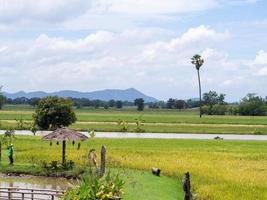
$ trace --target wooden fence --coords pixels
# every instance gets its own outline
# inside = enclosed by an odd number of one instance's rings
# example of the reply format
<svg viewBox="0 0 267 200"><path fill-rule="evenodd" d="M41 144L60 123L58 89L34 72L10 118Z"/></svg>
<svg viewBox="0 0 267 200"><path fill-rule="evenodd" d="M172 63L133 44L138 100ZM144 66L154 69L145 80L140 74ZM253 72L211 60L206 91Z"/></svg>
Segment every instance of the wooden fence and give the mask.
<svg viewBox="0 0 267 200"><path fill-rule="evenodd" d="M3 200L58 200L59 198L64 192L63 190L59 190L41 189L26 188L10 187L0 187L0 199Z"/></svg>

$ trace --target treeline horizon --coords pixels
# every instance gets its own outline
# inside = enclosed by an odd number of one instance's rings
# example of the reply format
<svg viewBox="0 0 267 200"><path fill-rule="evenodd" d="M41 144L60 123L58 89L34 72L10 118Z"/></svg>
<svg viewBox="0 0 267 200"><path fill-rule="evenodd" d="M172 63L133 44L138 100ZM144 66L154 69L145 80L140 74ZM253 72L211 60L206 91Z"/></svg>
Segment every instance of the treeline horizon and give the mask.
<svg viewBox="0 0 267 200"><path fill-rule="evenodd" d="M250 93L240 100L240 102L230 103L225 101L225 94L220 94L215 91L210 91L202 95L201 109L201 113L205 115L250 115L254 116L267 115L267 97L262 97L252 93ZM73 105L77 108L89 107L96 108L101 108L101 107L105 109L114 108L120 109L124 107L136 106L137 110L141 111L145 108L160 109L175 109L180 110L185 109L196 108L200 107L200 102L197 98L185 100L181 99L170 98L166 101L149 102L145 102L142 98L135 99L134 103L130 101L112 100L114 99L108 101L96 99L97 100L91 100L87 98L74 98L68 97L73 101ZM32 98L20 97L13 99L4 97L1 93L0 104L0 109L4 104L15 105L29 105L34 107L38 105L38 103L41 98L36 97Z"/></svg>

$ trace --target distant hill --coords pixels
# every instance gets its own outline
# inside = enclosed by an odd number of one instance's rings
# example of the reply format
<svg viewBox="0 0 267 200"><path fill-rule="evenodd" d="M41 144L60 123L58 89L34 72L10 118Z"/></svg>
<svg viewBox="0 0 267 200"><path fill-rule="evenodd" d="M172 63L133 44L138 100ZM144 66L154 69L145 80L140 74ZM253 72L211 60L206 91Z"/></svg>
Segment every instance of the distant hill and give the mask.
<svg viewBox="0 0 267 200"><path fill-rule="evenodd" d="M31 92L27 92L21 91L14 93L10 93L4 92L4 95L8 98L14 99L19 97L23 97L30 98L36 97L57 96L65 97L80 98L87 98L93 100L98 99L107 101L112 99L132 102L137 98L142 98L147 102L154 102L158 100L154 98L146 95L139 91L133 88L129 88L129 89L122 90L118 89L109 89L90 92L82 92L69 90L65 90L56 92L49 93L41 91Z"/></svg>

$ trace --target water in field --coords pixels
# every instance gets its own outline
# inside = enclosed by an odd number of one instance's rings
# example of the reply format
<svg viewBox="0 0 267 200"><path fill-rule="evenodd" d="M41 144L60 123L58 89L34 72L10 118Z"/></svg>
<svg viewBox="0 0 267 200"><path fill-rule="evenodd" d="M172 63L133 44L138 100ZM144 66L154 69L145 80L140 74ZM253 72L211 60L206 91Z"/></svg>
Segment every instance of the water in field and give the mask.
<svg viewBox="0 0 267 200"><path fill-rule="evenodd" d="M1 175L0 173L0 199L7 199L8 194L3 192L1 194L1 191L6 191L5 187L6 188L12 187L13 188L37 189L61 190L65 190L75 184L75 181L73 181L61 178L44 177L26 176L19 177L17 176L11 176ZM13 194L11 199L21 199L21 194ZM50 199L50 197L46 196L38 195L33 196L36 198L45 199ZM25 195L25 197L31 197L31 195ZM57 197L54 199L58 199Z"/></svg>
<svg viewBox="0 0 267 200"><path fill-rule="evenodd" d="M142 133L132 133L112 132L96 132L96 137L99 138L145 138L166 139L214 139L214 137L219 136L220 138L232 140L267 140L267 135L249 135L241 134L243 135L231 134L205 134L197 133L199 134L185 133L148 133L150 132ZM30 131L26 130L19 131L17 129L16 134L19 135L32 135L34 134ZM44 136L52 131L37 131L36 135L40 136ZM0 135L4 134L4 130L0 130ZM87 132L80 132L88 136L89 136Z"/></svg>

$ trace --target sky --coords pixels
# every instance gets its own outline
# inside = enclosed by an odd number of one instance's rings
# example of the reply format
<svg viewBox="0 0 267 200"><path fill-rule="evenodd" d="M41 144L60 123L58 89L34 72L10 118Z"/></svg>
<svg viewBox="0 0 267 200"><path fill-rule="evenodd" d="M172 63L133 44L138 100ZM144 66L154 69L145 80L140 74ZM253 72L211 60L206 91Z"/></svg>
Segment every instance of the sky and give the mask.
<svg viewBox="0 0 267 200"><path fill-rule="evenodd" d="M203 93L212 90L226 94L227 101L238 101L248 93L256 93L262 96L267 96L267 0L132 0L0 0L0 84L6 92L29 91L45 91L49 92L63 90L94 91L94 90L135 88L146 94L162 100L172 97L182 99L197 97L198 93L197 73L190 60L194 54L199 54L206 60L200 70Z"/></svg>

